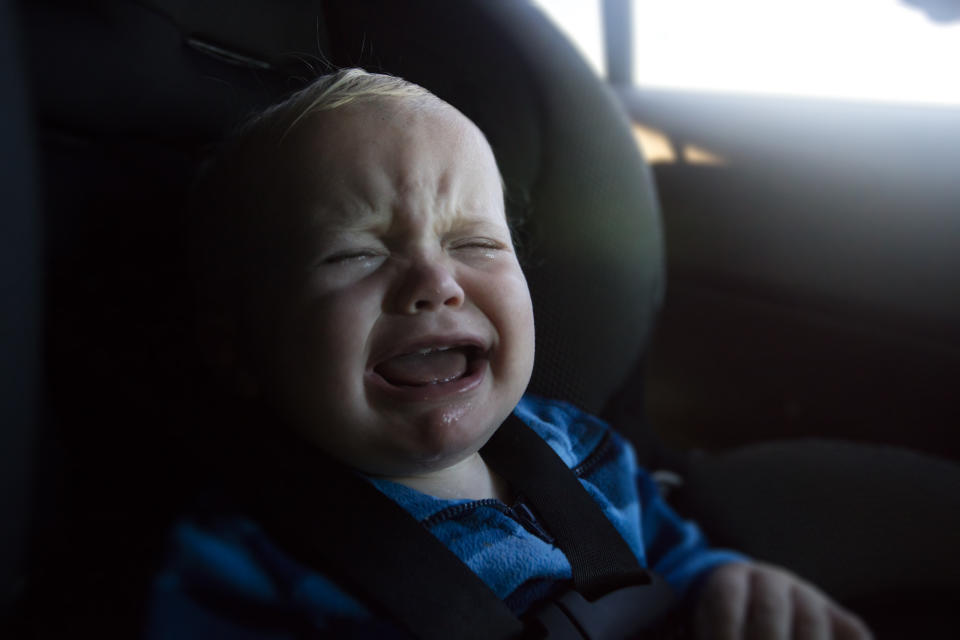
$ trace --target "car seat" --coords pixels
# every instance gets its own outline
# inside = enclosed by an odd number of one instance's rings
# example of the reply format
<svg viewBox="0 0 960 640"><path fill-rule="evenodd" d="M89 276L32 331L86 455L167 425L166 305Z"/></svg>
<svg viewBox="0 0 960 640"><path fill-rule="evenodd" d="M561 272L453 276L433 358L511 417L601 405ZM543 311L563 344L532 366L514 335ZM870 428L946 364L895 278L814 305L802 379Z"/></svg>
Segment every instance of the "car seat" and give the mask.
<svg viewBox="0 0 960 640"><path fill-rule="evenodd" d="M97 624L124 607L132 624L167 517L174 513L192 480L182 465L184 433L196 408L193 388L199 377L191 350L191 303L180 234L182 202L199 158L242 114L274 101L330 67L355 66L392 73L423 85L464 112L487 134L505 179L510 213L517 222L537 319L537 362L530 391L570 400L589 411L603 414L636 443L641 461L650 468L668 468L685 481L669 496L685 514L699 520L716 541L790 568L881 620L887 596L912 600L903 615L940 622L957 591L960 557L953 549L960 526L960 474L953 463L888 448L823 441L765 443L713 454L665 450L643 416L642 360L663 295L663 246L655 188L625 115L612 94L536 6L519 0L395 1L242 0L228 3L181 0L44 0L20 5L19 21L36 124L45 245L43 423L37 425L37 500L31 524L31 576L45 605ZM76 600L76 591L112 591L116 596L101 608ZM124 558L108 572L92 559ZM44 627L36 610L21 625Z"/></svg>
<svg viewBox="0 0 960 640"><path fill-rule="evenodd" d="M40 223L36 198L32 130L13 3L1 0L0 8L0 141L0 197L2 201L0 217L0 351L3 355L0 379L0 485L4 488L0 495L0 582L3 589L0 615L6 615L11 602L11 589L25 569L26 541L31 499L33 443L39 418L40 355L41 265Z"/></svg>

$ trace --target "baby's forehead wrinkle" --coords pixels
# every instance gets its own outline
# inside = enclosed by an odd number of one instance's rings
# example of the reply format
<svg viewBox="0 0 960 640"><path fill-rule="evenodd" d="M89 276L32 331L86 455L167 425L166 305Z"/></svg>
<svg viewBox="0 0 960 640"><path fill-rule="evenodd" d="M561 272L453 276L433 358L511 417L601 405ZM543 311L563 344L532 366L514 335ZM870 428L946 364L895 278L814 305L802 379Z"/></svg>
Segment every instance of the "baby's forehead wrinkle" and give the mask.
<svg viewBox="0 0 960 640"><path fill-rule="evenodd" d="M390 177L374 162L364 163L365 157L361 156L360 161L341 166L346 171L334 171L327 175L318 177L312 190L310 209L312 226L334 230L355 231L374 230L388 225L390 213L386 200L390 198Z"/></svg>

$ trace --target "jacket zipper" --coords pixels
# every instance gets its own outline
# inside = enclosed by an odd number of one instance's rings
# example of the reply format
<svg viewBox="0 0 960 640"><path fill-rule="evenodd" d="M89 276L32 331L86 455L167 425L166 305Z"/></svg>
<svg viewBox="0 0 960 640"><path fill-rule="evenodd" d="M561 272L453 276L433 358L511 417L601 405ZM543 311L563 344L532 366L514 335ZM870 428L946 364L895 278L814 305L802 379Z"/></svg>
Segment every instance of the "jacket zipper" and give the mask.
<svg viewBox="0 0 960 640"><path fill-rule="evenodd" d="M520 497L512 506L505 505L502 501L494 499L486 499L464 504L452 506L438 512L421 521L422 525L428 529L444 521L461 516L482 507L494 508L520 524L527 531L550 544L555 544L555 539L540 523L532 511Z"/></svg>

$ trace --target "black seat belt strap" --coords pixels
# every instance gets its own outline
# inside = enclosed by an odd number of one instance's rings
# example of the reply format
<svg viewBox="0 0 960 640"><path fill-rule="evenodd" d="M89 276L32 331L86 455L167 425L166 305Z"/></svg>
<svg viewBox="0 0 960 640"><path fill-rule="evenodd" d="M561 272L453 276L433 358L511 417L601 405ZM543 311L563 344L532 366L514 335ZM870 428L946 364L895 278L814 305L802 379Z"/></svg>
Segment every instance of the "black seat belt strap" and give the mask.
<svg viewBox="0 0 960 640"><path fill-rule="evenodd" d="M275 482L265 505L261 501L258 514L267 533L295 558L328 574L370 606L374 613L397 622L418 638L445 640L451 638L478 640L519 637L524 625L497 595L453 553L408 513L361 477L331 461L331 466L310 478L313 491L300 486L278 494L287 497L278 501ZM300 498L306 493L312 500Z"/></svg>
<svg viewBox="0 0 960 640"><path fill-rule="evenodd" d="M487 464L525 498L546 525L571 564L575 589L590 601L622 586L651 583L650 574L642 568L626 542L566 464L544 440L512 413L481 451Z"/></svg>

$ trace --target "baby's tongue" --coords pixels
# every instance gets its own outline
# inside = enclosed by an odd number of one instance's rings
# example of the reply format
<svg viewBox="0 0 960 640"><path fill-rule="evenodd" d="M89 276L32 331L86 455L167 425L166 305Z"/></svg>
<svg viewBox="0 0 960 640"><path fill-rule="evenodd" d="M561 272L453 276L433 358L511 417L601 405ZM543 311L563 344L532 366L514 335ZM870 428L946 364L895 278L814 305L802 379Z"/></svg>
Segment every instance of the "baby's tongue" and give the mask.
<svg viewBox="0 0 960 640"><path fill-rule="evenodd" d="M396 385L420 386L450 381L460 377L466 372L468 363L467 357L463 349L458 348L439 351L431 351L427 353L414 353L398 356L382 362L376 367L376 371L390 383Z"/></svg>

